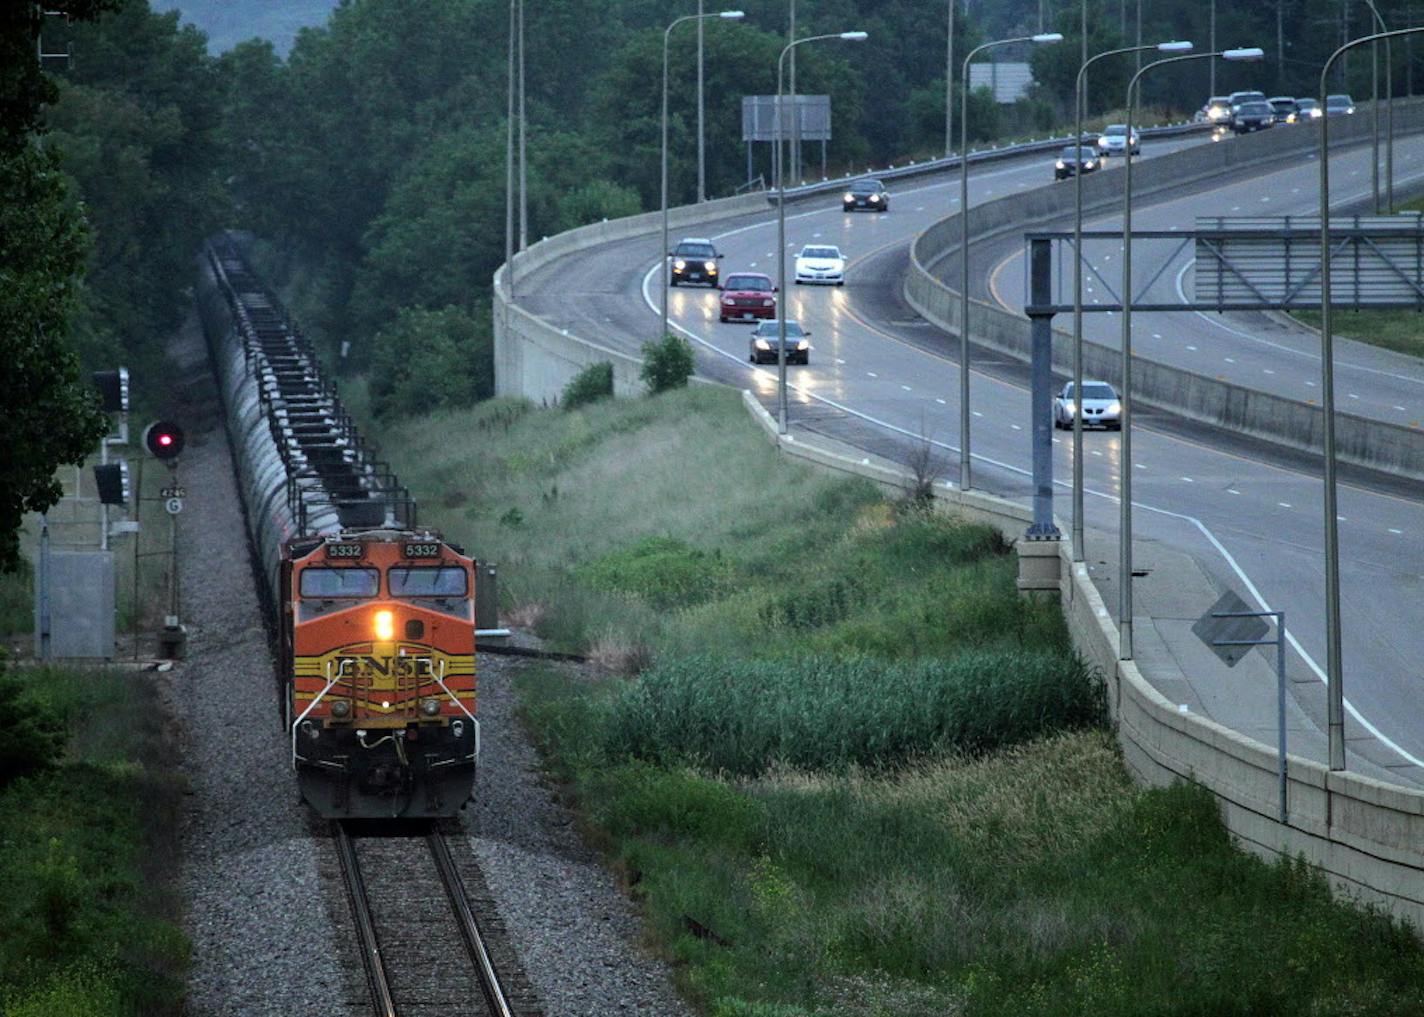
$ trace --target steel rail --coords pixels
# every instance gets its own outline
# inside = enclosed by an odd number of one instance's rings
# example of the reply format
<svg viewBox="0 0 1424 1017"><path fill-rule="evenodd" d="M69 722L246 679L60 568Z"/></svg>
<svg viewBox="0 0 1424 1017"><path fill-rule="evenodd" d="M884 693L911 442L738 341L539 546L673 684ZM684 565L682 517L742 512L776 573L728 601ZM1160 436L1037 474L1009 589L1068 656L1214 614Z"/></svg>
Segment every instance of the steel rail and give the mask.
<svg viewBox="0 0 1424 1017"><path fill-rule="evenodd" d="M382 1017L397 1017L397 1011L379 944L353 839L339 820L331 822L344 880L355 921L365 973L375 1011Z"/></svg>
<svg viewBox="0 0 1424 1017"><path fill-rule="evenodd" d="M469 953L479 975L482 989L491 1011L497 1017L513 1017L513 1012L503 991L463 887L463 883L443 836L438 830L432 829L426 835L427 842Z"/></svg>

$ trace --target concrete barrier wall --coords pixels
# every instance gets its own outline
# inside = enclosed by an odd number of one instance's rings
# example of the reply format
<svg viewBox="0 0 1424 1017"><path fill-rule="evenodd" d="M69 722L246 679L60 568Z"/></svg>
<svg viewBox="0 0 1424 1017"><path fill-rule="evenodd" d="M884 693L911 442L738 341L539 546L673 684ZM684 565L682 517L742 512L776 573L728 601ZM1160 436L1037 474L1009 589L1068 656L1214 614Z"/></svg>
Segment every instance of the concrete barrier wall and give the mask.
<svg viewBox="0 0 1424 1017"><path fill-rule="evenodd" d="M1146 404L1316 453L1323 445L1323 412L1319 406L1263 392L1151 360L1134 357L1134 396ZM1220 144L1202 145L1134 164L1134 194L1145 197L1290 156L1299 157L1318 148L1318 124L1245 135ZM961 310L959 292L942 279L938 267L960 248L960 218L957 213L928 227L914 242L904 286L905 299L924 318L957 335ZM1336 411L1337 452L1342 460L1415 477L1424 477L1424 431ZM1024 231L1073 216L1074 188L1067 184L988 202L970 209L970 225L977 242ZM975 340L1026 361L1032 351L1029 319L991 303L973 300L970 307L970 331ZM1094 213L1110 211L1122 202L1122 168L1116 167L1083 177L1084 209ZM1120 383L1120 355L1114 348L1084 341L1084 375ZM1331 122L1331 144L1359 142L1370 135L1370 117L1359 114ZM1424 101L1396 104L1396 134L1424 131ZM1071 333L1055 330L1054 369L1071 372Z"/></svg>
<svg viewBox="0 0 1424 1017"><path fill-rule="evenodd" d="M1263 857L1303 857L1326 874L1335 890L1410 922L1417 932L1424 935L1424 793L1349 773L1333 773L1320 764L1293 756L1288 760L1288 823L1279 822L1277 751L1194 713L1183 713L1149 684L1133 661L1118 661L1118 634L1111 615L1083 567L1072 564L1068 541L1060 544L1060 597L1076 650L1106 677L1109 701L1125 761L1138 781L1161 787L1182 779L1198 783L1216 795L1224 824L1241 846ZM775 421L749 392L742 393L747 410L784 454L844 473L867 477L889 490L906 490L912 479L909 474L778 435ZM970 519L995 525L1010 539L1020 539L1032 515L1026 507L982 493L935 487L936 499L946 508Z"/></svg>
<svg viewBox="0 0 1424 1017"><path fill-rule="evenodd" d="M642 391L640 359L552 325L508 298L508 266L501 266L494 276L493 318L496 395L522 396L540 404L556 403L568 382L585 367L605 361L613 365L615 395L635 395ZM520 280L559 258L596 246L647 235L649 262L656 256L662 219L659 211L592 224L543 239L513 257L515 293L520 292ZM688 224L735 217L767 209L766 195L757 193L668 210L670 230L678 231Z"/></svg>

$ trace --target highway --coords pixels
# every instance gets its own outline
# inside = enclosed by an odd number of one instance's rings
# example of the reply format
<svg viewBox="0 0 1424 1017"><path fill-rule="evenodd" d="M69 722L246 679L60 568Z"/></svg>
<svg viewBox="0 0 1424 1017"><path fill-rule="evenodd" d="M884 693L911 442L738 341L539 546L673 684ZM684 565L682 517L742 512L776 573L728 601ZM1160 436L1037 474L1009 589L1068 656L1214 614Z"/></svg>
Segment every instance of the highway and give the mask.
<svg viewBox="0 0 1424 1017"><path fill-rule="evenodd" d="M909 243L926 226L957 208L958 176L893 187L889 214L844 214L837 194L787 211L788 256L811 241L838 244L850 260L845 287L789 287L790 312L812 331L811 364L791 369L794 425L903 461L905 450L927 439L947 453L957 452L958 391L957 342L910 312L898 296ZM1319 725L1324 654L1321 490L1318 461L1230 434L1138 414L1134 452L1137 558L1150 567L1155 546L1188 552L1217 579L1251 601L1286 611L1299 651L1291 663L1299 710ZM1424 723L1418 715L1424 633L1417 606L1424 561L1417 539L1424 513L1416 485L1367 482L1342 487L1340 501L1345 673L1351 735L1375 732L1378 739L1350 745L1402 780L1424 780ZM547 266L521 283L523 305L579 335L633 351L657 329L656 238L607 245ZM976 487L1026 500L1030 428L1024 371L1001 356L981 350L971 377ZM771 407L776 369L747 364L747 325L717 323L717 291L679 287L671 291L670 318L698 346L700 373L756 392ZM1225 344L1247 342L1193 315L1138 317L1139 349L1149 356L1180 344L1177 353L1236 358L1244 376L1271 368L1285 385L1287 352L1252 348L1252 360ZM1085 439L1090 564L1115 556L1119 436L1095 433ZM776 217L769 211L680 233L711 236L725 256L722 273L749 269L776 275ZM1196 216L1258 206L1261 184L1239 179L1138 208L1134 222L1144 227L1190 226ZM971 200L977 201L1053 185L1051 157L1040 155L984 167L971 175ZM1303 158L1297 165L1271 172L1268 193L1282 196L1277 213L1295 210L1282 197L1299 187L1300 211L1308 213L1317 166ZM1022 294L1012 241L1007 249L980 260L982 286L994 269L999 294ZM1392 399L1379 374L1357 369L1340 385L1377 408ZM1359 148L1340 156L1338 199L1359 197ZM1307 388L1309 334L1269 337L1298 351L1300 388ZM1363 367L1373 367L1376 350L1345 342L1339 356ZM1057 439L1055 470L1060 482L1071 474L1071 439ZM1109 605L1117 604L1112 568L1093 573ZM1197 141L1143 142L1144 159ZM1092 332L1107 342L1117 318L1095 315ZM1405 379L1414 365L1387 363L1382 374ZM1402 141L1396 165L1409 166L1415 143ZM1223 322L1237 331L1254 334L1254 324ZM1065 497L1056 511L1065 520L1070 507Z"/></svg>

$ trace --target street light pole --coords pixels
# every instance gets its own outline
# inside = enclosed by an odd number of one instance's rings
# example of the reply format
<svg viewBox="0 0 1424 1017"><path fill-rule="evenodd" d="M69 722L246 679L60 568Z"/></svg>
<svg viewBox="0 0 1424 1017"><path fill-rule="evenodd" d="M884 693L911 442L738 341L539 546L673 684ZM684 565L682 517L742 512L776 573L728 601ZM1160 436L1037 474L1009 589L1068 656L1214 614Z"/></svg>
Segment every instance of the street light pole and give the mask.
<svg viewBox="0 0 1424 1017"><path fill-rule="evenodd" d="M716 18L727 20L741 20L745 14L737 9L711 14L694 14L677 18L668 25L664 33L662 71L661 136L661 252L658 258L661 276L661 330L658 337L658 342L668 335L669 283L667 265L669 239L668 196L668 81L669 41L672 30L681 23Z"/></svg>
<svg viewBox="0 0 1424 1017"><path fill-rule="evenodd" d="M1084 487L1082 418L1083 282L1082 230L1083 224L1081 157L1075 175L1074 282L1073 349L1073 391L1074 395L1072 513L1072 561L1084 561ZM1103 59L1136 51L1137 47L1124 47L1103 52L1083 61L1076 77L1075 96L1075 142L1081 155L1086 99L1087 70L1092 64ZM1192 50L1192 43L1185 41L1173 41L1142 47L1166 53L1180 53Z"/></svg>
<svg viewBox="0 0 1424 1017"><path fill-rule="evenodd" d="M505 261L509 300L514 300L515 286L513 259L515 227L514 212L514 192L515 86L516 9L518 0L510 0L509 17L507 112L506 177L506 208Z"/></svg>
<svg viewBox="0 0 1424 1017"><path fill-rule="evenodd" d="M1386 199L1383 211L1391 215L1394 210L1393 184L1394 180L1393 161L1393 138L1392 43L1385 39L1385 69L1387 126L1386 149ZM1372 61L1374 65L1374 104L1373 111L1372 172L1374 208L1377 215L1381 212L1379 180L1379 159L1380 113L1378 98L1378 43L1372 46ZM1378 32L1389 32L1374 0L1364 0L1371 11Z"/></svg>
<svg viewBox="0 0 1424 1017"><path fill-rule="evenodd" d="M969 215L967 123L970 63L976 55L989 49L1021 43L1055 43L1063 40L1061 33L1044 33L987 42L971 50L964 59L961 72L960 171L961 268L960 358L960 485L963 490L971 489L971 465L969 314L970 309L969 286Z"/></svg>
<svg viewBox="0 0 1424 1017"><path fill-rule="evenodd" d="M528 241L526 132L527 126L525 103L524 3L524 1L519 0L518 15L518 65L519 169L519 251L526 250Z"/></svg>
<svg viewBox="0 0 1424 1017"><path fill-rule="evenodd" d="M1329 764L1330 770L1344 770L1346 766L1344 731L1343 665L1342 660L1335 434L1335 399L1333 375L1333 318L1331 300L1331 261L1328 146L1329 118L1322 115L1318 159L1320 167L1319 213L1320 217L1321 346L1324 476L1324 523L1326 598ZM1329 74L1335 61L1354 47L1424 32L1422 27L1378 33L1349 41L1335 50L1322 67L1320 79L1320 103L1324 109Z"/></svg>
<svg viewBox="0 0 1424 1017"><path fill-rule="evenodd" d="M697 187L697 203L706 202L705 148L704 77L704 0L698 0L697 41L697 146L698 164Z"/></svg>
<svg viewBox="0 0 1424 1017"><path fill-rule="evenodd" d="M786 286L785 187L782 150L784 142L783 77L785 57L799 45L822 40L864 41L868 37L865 31L849 31L838 33L830 33L793 40L785 46L778 57L777 70L776 136L774 169L777 192L778 224L778 289L779 293L778 322L778 434L785 435L788 431L788 396L786 362L786 325L790 299Z"/></svg>
<svg viewBox="0 0 1424 1017"><path fill-rule="evenodd" d="M952 90L956 0L947 0L947 35L945 101L945 156L949 157L953 154L952 141L953 137L952 128Z"/></svg>
<svg viewBox="0 0 1424 1017"><path fill-rule="evenodd" d="M1131 145L1138 82L1148 71L1171 64L1219 57L1232 61L1260 61L1265 54L1259 47L1170 57L1148 64L1134 74L1127 88L1127 144L1125 156L1121 301L1122 300L1120 424L1121 431L1120 476L1120 535L1119 615L1120 659L1127 660L1133 658L1132 620L1132 512L1131 404L1132 232L1132 160Z"/></svg>

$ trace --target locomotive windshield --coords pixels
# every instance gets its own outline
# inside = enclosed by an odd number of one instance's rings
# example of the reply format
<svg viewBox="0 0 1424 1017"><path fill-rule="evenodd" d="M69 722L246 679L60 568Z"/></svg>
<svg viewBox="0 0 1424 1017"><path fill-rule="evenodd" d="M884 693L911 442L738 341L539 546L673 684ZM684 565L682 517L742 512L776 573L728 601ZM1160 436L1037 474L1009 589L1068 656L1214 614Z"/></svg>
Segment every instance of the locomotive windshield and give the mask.
<svg viewBox="0 0 1424 1017"><path fill-rule="evenodd" d="M301 571L300 586L300 595L305 598L324 599L351 598L367 598L376 596L379 591L379 574L377 569L364 567L336 568L309 567Z"/></svg>
<svg viewBox="0 0 1424 1017"><path fill-rule="evenodd" d="M467 591L467 572L461 567L433 567L403 566L390 569L388 575L391 596L410 597L464 597Z"/></svg>

